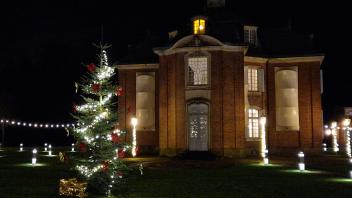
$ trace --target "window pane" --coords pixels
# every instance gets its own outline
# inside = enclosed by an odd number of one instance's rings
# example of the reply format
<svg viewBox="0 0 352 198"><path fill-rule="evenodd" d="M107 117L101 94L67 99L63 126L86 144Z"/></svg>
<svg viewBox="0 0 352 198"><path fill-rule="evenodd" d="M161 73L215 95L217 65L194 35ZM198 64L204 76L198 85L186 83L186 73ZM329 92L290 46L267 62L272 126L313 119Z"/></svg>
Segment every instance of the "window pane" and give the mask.
<svg viewBox="0 0 352 198"><path fill-rule="evenodd" d="M259 111L256 109L249 109L248 114L249 125L248 128L248 137L251 138L259 138Z"/></svg>
<svg viewBox="0 0 352 198"><path fill-rule="evenodd" d="M208 72L207 61L207 57L192 57L188 59L188 63L189 67L188 68L188 85L207 85L208 83Z"/></svg>
<svg viewBox="0 0 352 198"><path fill-rule="evenodd" d="M256 69L248 69L248 90L251 91L258 91L258 70Z"/></svg>

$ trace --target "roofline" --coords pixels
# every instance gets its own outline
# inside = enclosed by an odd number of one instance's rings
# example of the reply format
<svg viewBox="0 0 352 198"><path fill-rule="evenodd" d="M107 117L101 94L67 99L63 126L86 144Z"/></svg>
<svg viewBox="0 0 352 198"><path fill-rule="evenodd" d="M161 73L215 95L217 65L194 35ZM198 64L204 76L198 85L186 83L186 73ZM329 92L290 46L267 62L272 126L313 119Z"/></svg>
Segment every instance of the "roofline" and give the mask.
<svg viewBox="0 0 352 198"><path fill-rule="evenodd" d="M158 69L159 67L159 63L151 63L147 64L117 64L112 66L120 70L124 70L135 69L135 70L142 69Z"/></svg>
<svg viewBox="0 0 352 198"><path fill-rule="evenodd" d="M248 46L238 46L226 44L211 36L207 35L189 35L184 37L179 40L173 45L171 47L155 48L153 50L156 54L160 56L163 55L168 55L180 52L186 52L203 50L210 51L220 50L223 51L242 52L246 53L248 49ZM188 42L192 40L194 36L200 37L200 38L208 41L209 42L214 44L215 45L196 47L180 47L178 46L183 46L183 44Z"/></svg>
<svg viewBox="0 0 352 198"><path fill-rule="evenodd" d="M269 58L264 57L246 56L245 56L244 60L249 62L264 63L288 63L307 62L319 62L320 64L321 65L325 57L324 55L319 55L321 56L314 55L316 56L301 56L283 57L267 57Z"/></svg>

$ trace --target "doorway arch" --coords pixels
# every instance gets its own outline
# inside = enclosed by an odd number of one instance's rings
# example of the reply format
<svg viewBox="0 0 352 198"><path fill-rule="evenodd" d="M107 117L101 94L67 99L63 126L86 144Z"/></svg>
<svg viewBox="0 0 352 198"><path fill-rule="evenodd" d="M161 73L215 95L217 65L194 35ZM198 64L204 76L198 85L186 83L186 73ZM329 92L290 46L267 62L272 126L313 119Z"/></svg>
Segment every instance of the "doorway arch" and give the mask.
<svg viewBox="0 0 352 198"><path fill-rule="evenodd" d="M191 151L208 151L209 149L209 114L209 104L205 102L199 101L193 101L187 104L187 127L188 145L188 149Z"/></svg>

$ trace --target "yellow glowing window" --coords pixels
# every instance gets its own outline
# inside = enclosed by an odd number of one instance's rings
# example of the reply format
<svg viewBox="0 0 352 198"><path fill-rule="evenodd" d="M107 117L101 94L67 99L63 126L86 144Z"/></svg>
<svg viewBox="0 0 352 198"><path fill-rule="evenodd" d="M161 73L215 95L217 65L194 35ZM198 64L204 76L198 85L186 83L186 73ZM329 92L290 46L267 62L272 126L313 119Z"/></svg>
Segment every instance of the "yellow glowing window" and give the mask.
<svg viewBox="0 0 352 198"><path fill-rule="evenodd" d="M205 32L205 20L203 19L197 19L193 21L194 25L194 34L204 34Z"/></svg>

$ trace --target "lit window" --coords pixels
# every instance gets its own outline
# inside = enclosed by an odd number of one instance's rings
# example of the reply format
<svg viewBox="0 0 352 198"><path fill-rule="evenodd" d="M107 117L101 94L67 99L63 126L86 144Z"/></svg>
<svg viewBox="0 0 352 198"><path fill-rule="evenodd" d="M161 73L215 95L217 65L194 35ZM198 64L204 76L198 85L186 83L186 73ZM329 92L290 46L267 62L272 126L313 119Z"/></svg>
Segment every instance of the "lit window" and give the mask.
<svg viewBox="0 0 352 198"><path fill-rule="evenodd" d="M249 68L248 71L248 90L251 91L259 91L258 86L258 69Z"/></svg>
<svg viewBox="0 0 352 198"><path fill-rule="evenodd" d="M248 111L248 119L249 123L248 128L248 137L251 138L259 138L259 111L256 109L250 108Z"/></svg>
<svg viewBox="0 0 352 198"><path fill-rule="evenodd" d="M196 34L205 34L205 28L206 26L205 19L200 19L198 18L194 20L193 23L193 33Z"/></svg>
<svg viewBox="0 0 352 198"><path fill-rule="evenodd" d="M188 58L188 82L187 84L191 86L194 85L207 85L208 83L208 62L207 57L192 57Z"/></svg>
<svg viewBox="0 0 352 198"><path fill-rule="evenodd" d="M137 72L136 75L136 116L138 120L137 130L155 130L155 73L153 72Z"/></svg>
<svg viewBox="0 0 352 198"><path fill-rule="evenodd" d="M244 42L251 45L256 46L257 44L257 27L255 26L244 26Z"/></svg>

